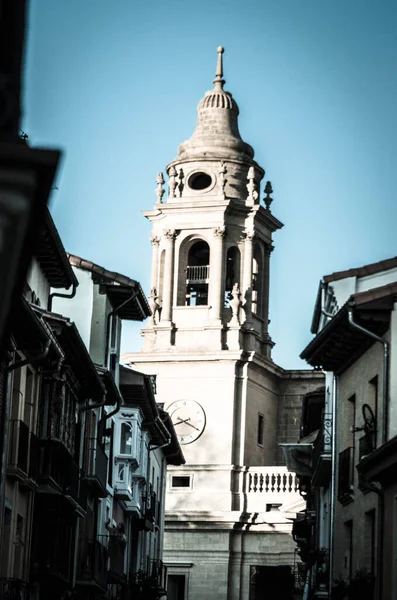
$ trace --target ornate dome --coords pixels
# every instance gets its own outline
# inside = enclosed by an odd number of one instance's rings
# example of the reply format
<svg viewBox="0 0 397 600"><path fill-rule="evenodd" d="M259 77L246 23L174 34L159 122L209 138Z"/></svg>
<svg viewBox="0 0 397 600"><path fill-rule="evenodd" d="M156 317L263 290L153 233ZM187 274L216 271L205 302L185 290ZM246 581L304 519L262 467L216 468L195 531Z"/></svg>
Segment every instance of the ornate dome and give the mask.
<svg viewBox="0 0 397 600"><path fill-rule="evenodd" d="M253 163L254 151L251 146L245 143L241 138L238 127L238 121L239 109L231 94L223 89L225 82L223 78L223 62L222 57L224 50L221 46L217 48L218 56L216 75L214 81L214 89L206 93L204 97L200 102L197 109L198 117L196 128L191 138L180 145L177 160L192 160L202 158L238 159Z"/></svg>

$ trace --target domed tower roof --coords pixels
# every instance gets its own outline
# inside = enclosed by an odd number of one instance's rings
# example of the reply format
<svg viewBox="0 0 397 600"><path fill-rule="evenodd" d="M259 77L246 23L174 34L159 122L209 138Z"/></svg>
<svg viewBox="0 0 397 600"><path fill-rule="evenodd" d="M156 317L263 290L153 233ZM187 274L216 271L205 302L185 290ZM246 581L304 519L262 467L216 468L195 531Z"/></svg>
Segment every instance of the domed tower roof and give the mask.
<svg viewBox="0 0 397 600"><path fill-rule="evenodd" d="M221 47L217 47L218 57L216 75L214 81L214 89L207 92L198 105L198 118L196 128L191 138L180 145L178 152L178 160L195 160L203 158L237 159L253 163L254 152L253 148L242 140L238 127L238 118L239 110L237 104L230 93L224 90L223 67L222 55L225 50Z"/></svg>

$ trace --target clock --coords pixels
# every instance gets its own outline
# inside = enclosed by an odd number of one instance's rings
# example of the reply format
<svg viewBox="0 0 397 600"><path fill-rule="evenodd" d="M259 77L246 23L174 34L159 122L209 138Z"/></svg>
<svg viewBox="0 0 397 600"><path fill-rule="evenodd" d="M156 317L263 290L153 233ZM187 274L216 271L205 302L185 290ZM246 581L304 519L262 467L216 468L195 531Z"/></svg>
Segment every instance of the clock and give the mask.
<svg viewBox="0 0 397 600"><path fill-rule="evenodd" d="M168 410L178 438L179 442L184 445L194 442L201 436L205 428L206 422L206 418L204 410L198 402L190 400L178 400L169 405Z"/></svg>

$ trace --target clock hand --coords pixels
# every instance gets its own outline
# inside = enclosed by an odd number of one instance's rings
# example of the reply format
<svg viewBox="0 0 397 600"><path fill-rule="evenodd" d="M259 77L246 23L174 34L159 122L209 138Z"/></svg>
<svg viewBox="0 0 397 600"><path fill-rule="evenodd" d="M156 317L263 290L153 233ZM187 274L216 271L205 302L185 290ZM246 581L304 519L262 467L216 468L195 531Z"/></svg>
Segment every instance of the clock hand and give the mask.
<svg viewBox="0 0 397 600"><path fill-rule="evenodd" d="M190 421L190 418L188 418L184 420L180 419L180 417L178 417L178 421L175 424L175 426L179 424L183 424L185 423L191 427L197 430L198 431L200 431L199 428L196 427L192 424L187 421Z"/></svg>

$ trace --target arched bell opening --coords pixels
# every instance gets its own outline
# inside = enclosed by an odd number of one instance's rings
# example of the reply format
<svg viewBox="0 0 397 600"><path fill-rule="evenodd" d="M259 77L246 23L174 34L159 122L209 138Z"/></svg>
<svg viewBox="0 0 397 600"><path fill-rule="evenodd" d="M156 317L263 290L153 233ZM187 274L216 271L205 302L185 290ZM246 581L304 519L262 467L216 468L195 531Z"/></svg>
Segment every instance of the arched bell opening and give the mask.
<svg viewBox="0 0 397 600"><path fill-rule="evenodd" d="M225 308L229 307L229 303L232 297L231 294L233 286L237 282L240 286L240 261L241 261L239 249L235 246L233 246L228 249L226 257L226 266L225 289L224 304Z"/></svg>
<svg viewBox="0 0 397 600"><path fill-rule="evenodd" d="M257 243L254 248L253 264L252 275L252 312L262 318L263 306L263 254L262 250Z"/></svg>
<svg viewBox="0 0 397 600"><path fill-rule="evenodd" d="M189 249L187 257L186 277L185 300L185 306L193 306L208 305L208 295L210 263L210 252L209 245L204 240L198 240Z"/></svg>

